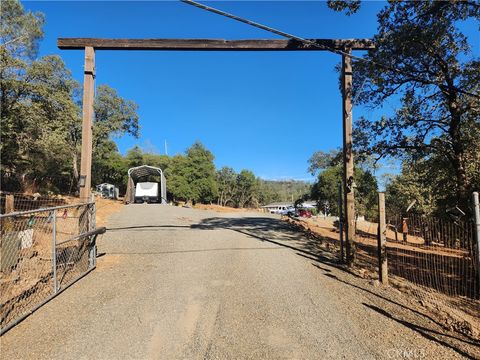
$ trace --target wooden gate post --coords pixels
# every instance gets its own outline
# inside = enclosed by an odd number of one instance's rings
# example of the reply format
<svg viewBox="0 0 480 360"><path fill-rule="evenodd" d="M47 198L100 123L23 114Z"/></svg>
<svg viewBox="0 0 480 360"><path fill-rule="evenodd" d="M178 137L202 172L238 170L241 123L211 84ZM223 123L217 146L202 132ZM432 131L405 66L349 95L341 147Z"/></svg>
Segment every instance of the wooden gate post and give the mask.
<svg viewBox="0 0 480 360"><path fill-rule="evenodd" d="M343 264L345 260L344 251L344 246L343 225L343 206L342 181L339 185L338 193L339 197L338 199L339 217L339 229L340 249L340 255L341 261Z"/></svg>
<svg viewBox="0 0 480 360"><path fill-rule="evenodd" d="M7 214L15 211L14 200L14 195L12 194L7 194L5 200L5 213Z"/></svg>
<svg viewBox="0 0 480 360"><path fill-rule="evenodd" d="M386 225L385 202L385 192L379 192L378 195L378 251L379 271L379 275L380 281L384 284L388 284L388 270L387 259L386 236L386 232L387 230Z"/></svg>
<svg viewBox="0 0 480 360"><path fill-rule="evenodd" d="M85 53L84 77L83 100L82 138L81 157L81 167L79 183L80 183L80 198L86 201L90 201L91 183L92 150L92 130L94 110L93 108L94 100L94 89L95 67L95 52L93 47L85 46Z"/></svg>
<svg viewBox="0 0 480 360"><path fill-rule="evenodd" d="M351 57L347 54L351 54L351 48L346 48L344 51L347 55L342 55L342 77L341 81L342 85L343 115L343 157L344 169L343 173L344 195L344 202L345 220L344 225L345 231L346 259L348 266L352 266L354 261L355 253L355 246L354 242L355 232L355 217L354 194L354 183L353 179L354 171L354 164L352 148L353 147L352 136L352 74Z"/></svg>

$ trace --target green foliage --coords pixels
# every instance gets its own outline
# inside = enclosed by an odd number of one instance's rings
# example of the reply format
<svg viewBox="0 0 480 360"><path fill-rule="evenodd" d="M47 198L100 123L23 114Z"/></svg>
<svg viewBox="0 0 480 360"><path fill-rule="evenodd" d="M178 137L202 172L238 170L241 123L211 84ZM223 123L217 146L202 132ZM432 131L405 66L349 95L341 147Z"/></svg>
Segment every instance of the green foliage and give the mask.
<svg viewBox="0 0 480 360"><path fill-rule="evenodd" d="M297 199L304 196L306 194L310 194L311 188L311 184L304 181L292 180L259 180L261 189L260 193L261 199L260 203L265 204L273 202L293 202Z"/></svg>
<svg viewBox="0 0 480 360"><path fill-rule="evenodd" d="M336 11L340 12L344 11L346 15L351 15L357 12L360 8L361 4L361 0L327 0L327 3L328 7Z"/></svg>
<svg viewBox="0 0 480 360"><path fill-rule="evenodd" d="M0 88L1 142L1 177L2 189L13 191L37 191L74 192L79 175L78 164L81 136L80 86L74 79L59 56L51 55L36 59L38 44L43 35L42 27L44 23L43 14L26 12L18 1L7 0L1 2ZM138 137L138 119L136 104L119 97L116 91L102 84L97 89L95 107L93 168L101 169L106 172L103 178L119 180L117 175L111 175L111 168L119 168L119 155L117 150L112 148L110 137L127 133Z"/></svg>
<svg viewBox="0 0 480 360"><path fill-rule="evenodd" d="M93 136L94 134L94 148L100 143L107 140L112 136L118 137L126 134L130 134L134 137L138 138L139 134L139 126L138 121L139 117L137 113L138 105L132 101L126 100L119 96L116 90L106 85L99 85L96 90L94 109L95 114Z"/></svg>
<svg viewBox="0 0 480 360"><path fill-rule="evenodd" d="M291 181L280 181L264 180L256 177L251 171L244 169L238 175L232 168L224 167L217 172L217 180L219 191L218 200L218 204L223 206L242 207L256 207L277 201L291 202L306 193L310 193L310 185L306 182L290 180Z"/></svg>
<svg viewBox="0 0 480 360"><path fill-rule="evenodd" d="M178 155L174 156L171 160L170 165L166 173L168 186L167 187L175 200L180 200L207 203L214 201L217 197L218 191L215 168L213 161L214 157L212 153L203 146L200 142L195 142L186 152L186 156Z"/></svg>
<svg viewBox="0 0 480 360"><path fill-rule="evenodd" d="M126 157L127 163L129 168L136 167L143 165L150 165L149 163L144 160L144 154L142 150L139 146L135 146L127 152Z"/></svg>
<svg viewBox="0 0 480 360"><path fill-rule="evenodd" d="M257 180L253 172L249 170L244 169L237 175L237 207L243 208L248 206L252 206L254 207L258 206L257 188L258 184Z"/></svg>
<svg viewBox="0 0 480 360"><path fill-rule="evenodd" d="M194 190L195 196L191 199L205 203L214 201L216 198L218 193L218 189L216 181L216 173L215 166L213 162L214 158L213 154L203 146L200 142L196 142L188 149L186 158L189 166L189 173L187 178L190 185Z"/></svg>
<svg viewBox="0 0 480 360"><path fill-rule="evenodd" d="M16 0L3 0L0 4L0 40L2 49L6 50L4 55L8 54L17 59L32 59L36 57L38 49L38 43L43 37L43 32L42 28L44 23L44 16L40 13L25 12L24 8L20 2Z"/></svg>
<svg viewBox="0 0 480 360"><path fill-rule="evenodd" d="M170 165L170 157L166 155L158 154L150 152L145 152L147 153L143 153L143 160L144 164L147 164L151 166L158 167L162 169L162 171L167 171Z"/></svg>
<svg viewBox="0 0 480 360"><path fill-rule="evenodd" d="M222 206L236 206L237 202L236 196L237 194L237 175L234 169L229 167L222 167L216 174L217 181L218 187L218 204Z"/></svg>
<svg viewBox="0 0 480 360"><path fill-rule="evenodd" d="M311 165L315 159L321 164L325 164L312 188L311 195L312 199L317 200L321 209L327 203L331 214L337 216L339 213L338 205L339 197L339 184L341 184L343 171L342 164L339 160L335 161L331 159L339 159L340 152L336 151L331 151L327 153L323 152L316 152L312 157L310 163ZM355 205L357 214L366 216L367 218L374 219L377 213L377 195L378 187L376 179L370 172L359 167L354 167L354 181Z"/></svg>
<svg viewBox="0 0 480 360"><path fill-rule="evenodd" d="M7 1L0 2L0 37L1 41L0 50L0 115L2 121L1 132L1 143L0 148L2 160L1 174L2 188L6 185L14 189L19 188L26 177L30 174L26 171L30 165L35 163L28 156L37 152L36 140L41 136L39 126L35 122L35 110L29 105L31 98L28 94L29 88L27 80L28 76L27 71L32 59L36 56L39 40L42 36L43 15L25 12L22 5L17 1Z"/></svg>
<svg viewBox="0 0 480 360"><path fill-rule="evenodd" d="M58 191L69 191L72 185L71 174L65 170L72 167L65 163L65 159L71 159L69 143L71 136L72 128L78 120L78 108L73 99L75 92L78 88L78 84L72 80L71 75L60 58L56 56L46 56L25 66L25 73L18 73L7 80L2 78L1 82L2 114L2 126L1 130L2 144L2 177L3 187L17 190L40 187L46 188L51 187ZM2 73L10 73L8 66L1 69Z"/></svg>
<svg viewBox="0 0 480 360"><path fill-rule="evenodd" d="M446 216L448 209L457 205L457 196L458 186L451 163L445 157L432 155L432 156L422 158L415 161L404 161L401 173L393 178L388 184L386 190L386 203L389 211L399 214L404 213L409 205L415 201L412 211L441 217ZM468 160L466 170L467 174L472 180L472 191L480 191L480 142L476 143L472 142L469 147L466 156Z"/></svg>
<svg viewBox="0 0 480 360"><path fill-rule="evenodd" d="M176 155L170 159L170 167L166 173L167 183L167 191L170 193L174 200L183 200L187 201L191 200L195 198L197 194L194 193L187 179L189 174L188 166L188 162L185 156L181 155Z"/></svg>
<svg viewBox="0 0 480 360"><path fill-rule="evenodd" d="M268 181L257 178L252 171L244 169L238 174L232 168L224 167L217 171L213 163L214 155L200 143L196 142L183 154L178 154L172 157L145 151L137 146L131 148L123 158L119 153L114 141L106 141L101 143L101 147L97 149L93 166L93 180L95 184L107 182L120 186L121 194L126 189L128 168L144 165L159 167L163 170L167 180L167 195L170 200L179 201L210 203L215 202L221 206L242 207L257 207L275 201L290 201L310 192L310 184L300 181ZM150 177L142 181L160 181L154 177Z"/></svg>
<svg viewBox="0 0 480 360"><path fill-rule="evenodd" d="M318 176L317 181L313 184L312 190L311 197L319 202L321 206L325 202L327 202L329 206L332 215L338 215L339 213L338 208L339 190L339 185L342 180L342 169L340 165L335 165L337 166L332 166L322 171Z"/></svg>
<svg viewBox="0 0 480 360"><path fill-rule="evenodd" d="M418 188L428 180L420 175L441 171L441 178L449 179L448 184L453 185L445 190L447 196L438 196L432 193L423 195L422 202L439 205L435 198L441 198L452 206L457 205L467 211L471 191L478 185L478 165L472 165L472 146L480 142L480 104L478 90L480 79L480 62L477 54L472 53L469 38L458 29L459 22L472 17L478 19L480 15L480 5L475 2L408 1L404 2L391 1L378 15L379 27L375 39L376 49L369 51L365 61L354 61L354 91L357 101L374 107L382 105L391 98L400 98L401 105L392 116L384 116L379 119L360 118L355 125L355 143L360 152L374 155L378 157L393 156L402 159L405 163L404 169L411 168L417 170L416 163L421 163L420 174L416 174ZM410 197L421 195L413 191ZM451 189L455 189L455 196L451 196ZM411 183L411 174L405 174ZM432 166L426 170L423 166ZM386 64L381 67L376 64Z"/></svg>
<svg viewBox="0 0 480 360"><path fill-rule="evenodd" d="M92 183L94 184L109 183L118 186L121 193L125 192L128 179L127 171L130 167L127 158L122 156L118 151L116 144L110 140L101 143L94 154L94 157L92 165Z"/></svg>
<svg viewBox="0 0 480 360"><path fill-rule="evenodd" d="M368 219L375 222L378 218L378 185L375 177L370 171L366 171L358 167L354 169L354 180L356 187L354 190L356 211L358 215L364 215Z"/></svg>
<svg viewBox="0 0 480 360"><path fill-rule="evenodd" d="M342 160L342 155L341 151L335 150L331 150L328 152L321 151L317 151L308 159L309 166L308 170L312 175L316 175L320 171L336 165L340 164Z"/></svg>

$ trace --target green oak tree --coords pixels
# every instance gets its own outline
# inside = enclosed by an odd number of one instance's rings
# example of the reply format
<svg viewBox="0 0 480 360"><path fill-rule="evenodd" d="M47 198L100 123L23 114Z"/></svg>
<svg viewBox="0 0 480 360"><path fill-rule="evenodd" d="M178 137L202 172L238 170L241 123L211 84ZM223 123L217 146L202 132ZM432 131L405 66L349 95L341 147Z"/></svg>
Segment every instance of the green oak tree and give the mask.
<svg viewBox="0 0 480 360"><path fill-rule="evenodd" d="M0 55L0 107L2 124L0 128L1 144L1 182L3 190L20 191L50 190L56 192L71 192L76 189L81 138L81 118L80 85L76 82L60 57L55 55L48 55L38 59L37 55L38 45L43 36L44 16L40 13L26 12L18 0L6 0L1 2ZM94 142L94 161L103 157L98 151L108 150L110 155L110 138L128 133L138 137L138 125L137 104L120 97L113 88L103 85L98 87L95 101Z"/></svg>
<svg viewBox="0 0 480 360"><path fill-rule="evenodd" d="M390 1L378 15L378 33L373 37L377 48L368 52L363 61L354 60L354 96L358 103L373 107L381 106L391 99L400 101L392 115L375 118L362 117L355 122L355 144L360 152L374 155L379 159L386 156L394 156L413 165L420 159L428 166L443 166L440 168L431 167L429 172L448 171L450 179L448 192L453 191L455 196L448 196L450 205L458 205L467 211L471 191L478 188L475 175L480 165L478 161L472 165L472 154L477 153L480 133L480 62L478 54L473 53L471 44L476 39L467 37L460 27L462 21L480 18L480 6L478 2L464 1L447 2L433 1ZM421 179L419 184L426 181Z"/></svg>
<svg viewBox="0 0 480 360"><path fill-rule="evenodd" d="M319 151L314 153L309 160L310 165L309 170L312 174L317 176L317 181L313 184L311 192L311 198L317 200L320 206L327 201L331 213L338 216L339 186L342 182L343 174L343 169L341 153L339 150L332 150L328 152ZM370 170L355 165L354 172L354 181L355 205L357 214L364 215L370 219L374 219L377 213L377 194L378 188L377 181Z"/></svg>
<svg viewBox="0 0 480 360"><path fill-rule="evenodd" d="M168 187L169 191L175 200L179 200L206 203L210 203L217 199L218 189L213 155L204 145L199 142L195 142L191 147L187 149L186 155L177 155L172 158L166 173Z"/></svg>
<svg viewBox="0 0 480 360"><path fill-rule="evenodd" d="M237 175L234 169L230 167L223 167L216 173L218 188L218 195L217 204L223 206L236 206L237 181Z"/></svg>

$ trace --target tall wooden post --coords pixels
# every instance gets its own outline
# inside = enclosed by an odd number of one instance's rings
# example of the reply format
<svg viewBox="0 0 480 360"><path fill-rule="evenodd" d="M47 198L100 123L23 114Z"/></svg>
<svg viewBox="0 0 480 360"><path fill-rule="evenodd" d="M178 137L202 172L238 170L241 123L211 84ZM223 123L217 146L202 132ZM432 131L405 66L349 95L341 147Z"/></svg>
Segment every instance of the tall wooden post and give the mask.
<svg viewBox="0 0 480 360"><path fill-rule="evenodd" d="M343 225L343 209L342 211L343 206L342 181L339 185L338 193L339 199L338 197L339 219L339 229L340 249L340 255L341 261L343 264L345 259L344 252L344 246Z"/></svg>
<svg viewBox="0 0 480 360"><path fill-rule="evenodd" d="M93 47L87 46L85 50L84 81L83 96L83 109L82 132L81 162L80 181L80 198L86 201L90 201L91 183L92 150L92 126L94 111L93 107L94 101L94 89L95 67L95 52Z"/></svg>
<svg viewBox="0 0 480 360"><path fill-rule="evenodd" d="M354 263L355 249L354 245L355 227L354 186L353 176L354 174L354 162L352 148L353 143L352 140L352 74L351 57L346 55L342 55L342 77L341 81L342 85L343 109L343 150L344 170L343 174L344 194L344 203L345 219L344 226L345 230L346 260L348 265L350 266ZM344 52L351 55L351 49L347 47Z"/></svg>
<svg viewBox="0 0 480 360"><path fill-rule="evenodd" d="M378 195L378 251L379 273L379 277L380 281L384 284L388 284L388 272L387 257L387 253L386 240L387 242L386 234L387 230L386 225L385 202L385 192L379 192Z"/></svg>

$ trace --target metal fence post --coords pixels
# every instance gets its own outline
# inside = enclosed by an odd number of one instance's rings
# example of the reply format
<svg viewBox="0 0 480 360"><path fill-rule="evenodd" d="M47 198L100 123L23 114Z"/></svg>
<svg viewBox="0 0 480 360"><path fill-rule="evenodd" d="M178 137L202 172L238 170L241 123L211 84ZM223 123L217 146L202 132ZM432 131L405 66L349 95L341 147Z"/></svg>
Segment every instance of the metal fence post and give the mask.
<svg viewBox="0 0 480 360"><path fill-rule="evenodd" d="M473 192L474 217L475 223L476 245L476 250L477 260L476 258L477 266L477 290L479 294L478 294L480 297L480 212L479 193L477 192Z"/></svg>
<svg viewBox="0 0 480 360"><path fill-rule="evenodd" d="M379 192L378 195L378 251L379 271L379 275L380 281L384 284L388 284L388 267L387 260L386 237L386 226L385 203L385 192Z"/></svg>
<svg viewBox="0 0 480 360"><path fill-rule="evenodd" d="M57 210L53 210L50 214L52 217L52 254L53 280L54 294L56 294L58 290L57 275L56 253L56 230L57 214Z"/></svg>

